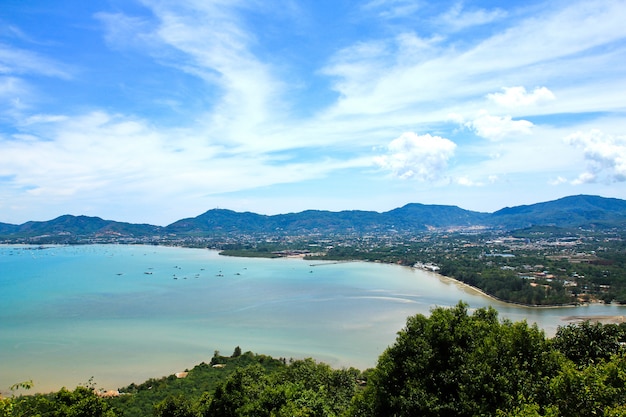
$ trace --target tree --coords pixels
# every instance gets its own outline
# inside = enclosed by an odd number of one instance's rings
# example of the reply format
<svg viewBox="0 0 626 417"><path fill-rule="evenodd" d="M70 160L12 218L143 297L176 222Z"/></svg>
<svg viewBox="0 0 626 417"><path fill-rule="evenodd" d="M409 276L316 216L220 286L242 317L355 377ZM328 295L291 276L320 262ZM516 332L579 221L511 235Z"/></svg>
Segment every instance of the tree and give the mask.
<svg viewBox="0 0 626 417"><path fill-rule="evenodd" d="M311 359L293 361L289 366L279 369L267 374L259 364L236 370L225 383L218 387L205 415L220 417L243 416L257 417L268 416L294 416L327 417L338 416L347 409L355 392L357 370L334 370L325 364L319 364Z"/></svg>
<svg viewBox="0 0 626 417"><path fill-rule="evenodd" d="M238 369L230 376L226 382L216 388L212 401L208 407L209 415L217 417L232 417L241 416L240 409L248 403L258 399L259 393L266 383L266 377L263 369L260 365L256 364L244 368Z"/></svg>
<svg viewBox="0 0 626 417"><path fill-rule="evenodd" d="M554 347L563 353L566 357L575 362L578 366L583 367L596 362L609 359L620 350L619 338L622 332L619 326L612 324L604 325L600 323L591 323L587 321L586 322L559 327L553 340Z"/></svg>
<svg viewBox="0 0 626 417"><path fill-rule="evenodd" d="M432 311L430 318L420 315L410 317L405 328L399 332L395 343L382 354L363 394L353 402L352 414L379 416L456 416L495 415L498 409L511 409L519 405L519 398L527 398L543 402L549 378L558 371L558 357L549 354L544 334L535 326L530 327L524 322L514 324L508 321L499 322L494 308L479 309L469 316L466 304L460 303L453 308L437 308Z"/></svg>
<svg viewBox="0 0 626 417"><path fill-rule="evenodd" d="M570 361L564 363L560 372L551 382L550 390L554 405L558 407L560 415L569 416L589 417L601 415L606 412L610 415L619 415L624 416L623 412L626 411L626 355L614 356L611 360L589 365L583 368ZM621 409L622 414L618 414Z"/></svg>
<svg viewBox="0 0 626 417"><path fill-rule="evenodd" d="M197 417L191 405L187 399L181 395L176 396L169 396L155 406L155 417Z"/></svg>
<svg viewBox="0 0 626 417"><path fill-rule="evenodd" d="M236 346L233 353L231 357L234 358L241 356L242 352L240 346Z"/></svg>
<svg viewBox="0 0 626 417"><path fill-rule="evenodd" d="M34 385L32 380L26 381L14 384L9 388L13 393L11 398L3 398L0 393L0 417L8 417L14 415L14 410L19 403L15 398L15 392L19 390L19 389L30 390Z"/></svg>

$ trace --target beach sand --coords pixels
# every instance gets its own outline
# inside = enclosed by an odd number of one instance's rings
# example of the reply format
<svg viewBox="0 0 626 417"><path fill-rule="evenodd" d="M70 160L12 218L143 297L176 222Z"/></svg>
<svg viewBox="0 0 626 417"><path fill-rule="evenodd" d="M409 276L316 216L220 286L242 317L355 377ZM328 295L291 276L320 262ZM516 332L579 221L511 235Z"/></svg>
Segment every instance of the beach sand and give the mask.
<svg viewBox="0 0 626 417"><path fill-rule="evenodd" d="M626 323L626 316L620 315L601 315L579 316L575 315L573 316L568 316L563 318L563 322L564 321L571 323L579 323L587 321L594 323L611 324L615 324Z"/></svg>

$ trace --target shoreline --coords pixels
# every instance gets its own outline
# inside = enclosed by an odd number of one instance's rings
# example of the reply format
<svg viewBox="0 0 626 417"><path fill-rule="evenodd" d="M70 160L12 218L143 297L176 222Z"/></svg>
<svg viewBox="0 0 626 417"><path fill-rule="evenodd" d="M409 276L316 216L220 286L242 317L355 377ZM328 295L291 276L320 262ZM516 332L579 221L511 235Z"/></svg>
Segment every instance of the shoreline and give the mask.
<svg viewBox="0 0 626 417"><path fill-rule="evenodd" d="M371 311L377 304L373 304L368 301L358 302L367 307L366 310L350 310L351 315L346 322L345 326L340 329L336 329L340 335L352 332L356 335L364 334L373 335L371 328L374 329L382 328L382 333L389 332L389 344L393 342L395 335L395 331L401 328L404 324L408 315L417 314L429 315L433 306L451 306L460 299L468 302L474 308L479 308L492 302L495 308L503 312L508 309L509 314L513 310L515 310L513 317L508 317L503 313L500 317L504 316L514 321L522 320L528 317L528 322L536 321L545 315L548 327L546 327L539 322L538 323L541 328L546 330L546 335L553 336L553 327L567 324L567 320L573 321L590 320L600 320L614 322L617 320L622 320L622 315L626 315L626 310L615 308L616 307L607 306L611 310L602 310L602 306L593 306L588 309L584 306L582 310L573 310L569 311L560 309L561 306L543 306L539 308L531 306L523 306L510 303L504 302L488 295L478 289L453 278L445 276L433 271L425 271L422 269L406 265L400 265L392 263L384 263L378 262L379 265L386 265L386 267L405 266L409 269L402 268L395 271L391 270L374 268L375 271L371 276L367 275L370 267L353 265L353 267L345 266L332 272L332 276L328 283L335 282L340 277L352 270L361 271L359 278L355 278L355 285L359 286L361 282L367 282L367 278L371 280L369 285L365 287L367 292L353 299L360 300L371 298L381 299L386 298L390 298L379 303L387 303L396 300L402 302L393 304L384 304L385 309L380 311L383 315L374 316L372 320L366 322L364 317L370 317ZM169 355L175 351L182 355L183 360L182 365L176 365L176 358L173 362L169 357L163 360L159 359L160 363L167 369L165 372L158 371L154 374L151 370L153 365L148 365L147 372L137 363L131 364L134 366L122 368L124 360L124 356L130 352L124 351L123 355L118 354L104 358L110 361L110 365L105 372L98 372L94 374L94 369L92 369L88 363L84 369L78 367L71 372L86 372L84 377L77 376L78 382L86 380L88 376L95 375L98 386L103 386L109 388L113 388L127 385L132 381L136 382L146 379L154 377L159 374L170 374L174 371L180 371L190 364L200 363L200 360L191 358L198 353L197 346L201 345L206 346L210 346L209 352L216 348L224 350L236 344L244 344L254 351L275 356L296 357L315 357L319 360L329 364L333 363L332 358L336 358L338 352L343 360L344 355L340 353L350 352L348 359L347 364L364 370L364 366L358 365L352 361L352 353L356 353L355 358L362 354L362 350L366 347L365 343L355 343L355 340L361 340L352 338L335 353L331 352L326 345L316 351L316 347L309 344L301 346L296 343L292 346L292 340L285 338L282 343L277 344L279 350L289 349L287 354L274 351L276 345L275 340L267 341L261 337L265 332L260 332L256 337L260 340L250 339L251 335L247 332L242 339L237 334L233 339L231 333L225 333L226 337L219 332L220 328L216 328L214 335L212 332L210 337L206 337L207 340L200 343L197 338L198 334L206 334L198 332L189 333L177 327L168 333L163 333L164 339L159 336L155 340L154 346L163 346L163 342L167 342L170 336L175 335L176 339L191 340L192 342L182 347L182 351L177 344L175 349L163 348L163 351ZM327 271L326 268L320 268L319 272L320 276L316 273L312 275L309 274L310 267L306 266L298 267L302 264L293 259L284 259L288 262L279 262L275 264L270 262L261 262L260 265L266 265L270 269L275 269L272 265L284 264L279 269L287 271L287 273L292 274L291 270L295 269L300 270L304 273L301 281L308 284L308 289L320 287L319 278L323 277L322 273ZM194 248L203 250L189 255L190 262L197 262L195 268L205 267L210 268L204 262L213 262L217 257L219 251L212 249L208 250L209 254L203 256L202 252L206 253L207 248ZM172 264L168 260L165 264L168 274L163 275L167 280L161 281L168 286L179 290L181 281L173 281L168 277L171 272L171 265L180 265L180 257L182 254L178 252L172 252ZM10 379L6 385L30 378L35 378L35 389L30 392L45 392L48 388L38 384L38 378L34 372L33 374L23 373L29 369L20 367L19 372L27 377L22 378L18 377ZM145 261L141 260L137 262L141 264L137 269L137 280L142 281L153 282L158 275L155 271L155 276L147 276L142 273L145 271L145 266L158 266L152 264L152 260ZM44 346L43 342L38 345L33 343L28 345L28 350L23 352L21 355L28 355L32 358L42 357L48 354L50 349L39 349L38 346ZM134 259L145 259L146 252L150 252L148 257L155 257L161 258L164 256L158 255L153 255L158 252L147 251L142 248L137 248L137 250L130 251L138 256ZM114 273L118 271L116 267L112 267L111 273L112 279L107 276L104 282L109 283L121 281L128 281L126 276L119 278ZM373 342L376 345L371 350L376 352L381 351L386 347L387 343L385 342L383 347L382 339L378 339ZM242 263L236 263L237 267L233 267L232 272L242 269L240 266L246 266L250 267L249 260ZM319 266L326 265L332 269L331 265L345 262L338 262L332 261L320 261ZM236 283L234 281L223 279L215 279L215 282L222 282L231 287ZM59 371L56 366L49 369L60 378L64 376L63 374L64 370ZM338 303L345 303L345 299L334 293L327 296L333 299L339 298ZM67 346L71 348L77 348L78 342L74 339L67 341ZM109 383L108 378L118 379L120 376L124 381L121 383ZM217 260L214 268L221 268L225 265L223 260ZM398 305L397 309L402 313L392 317L390 311L396 308L396 304ZM361 262L365 265L369 264L374 267L376 263L359 260L352 262L357 263ZM422 298L428 297L432 288L436 289L436 293L434 298ZM403 291L411 291L411 293L405 293L411 298L411 303L407 303ZM135 352L140 351L145 351L141 344L134 348ZM397 275L402 276L402 280L397 283L392 278ZM55 349L52 354L64 359L63 355L55 353L60 351L60 349ZM190 283L200 283L204 280L188 280L186 286ZM448 295L454 295L456 298L447 303ZM288 316L283 320L288 321L293 321L295 316ZM258 299L259 293L252 293L252 300ZM283 283L280 286L272 287L280 291L284 289ZM109 254L105 258L102 254L105 263L109 264ZM185 250L191 248L173 247L176 250ZM147 327L137 327L137 330L146 331ZM203 356L206 349L203 347L199 351ZM154 353L156 357L160 358L160 350ZM14 348L11 348L2 353L11 353ZM387 288L389 291L381 293L381 288ZM95 342L103 338L102 333L100 334ZM152 245L141 245L145 248L152 248ZM566 307L575 309L581 306L566 306ZM86 250L80 253L91 253L94 251ZM293 304L303 306L306 304L298 302ZM58 381L57 377L52 377L50 381ZM75 334L83 335L81 332L76 333L76 328L73 327ZM371 356L373 363L378 356ZM186 321L190 320L186 315L182 318ZM113 346L107 346L106 350L112 350ZM68 383L68 387L74 386L72 381ZM30 255L23 258L30 261ZM354 313L356 312L364 312L367 315ZM166 257L169 259L169 250L168 249ZM188 349L188 353L179 353ZM73 357L69 363L75 363ZM102 250L103 254L110 251L106 250ZM93 345L98 349L100 345L96 344ZM128 381L124 376L130 375ZM597 315L586 315L593 312ZM384 324L393 321L392 325ZM324 334L327 334L328 330L324 329ZM99 355L97 360L103 360ZM390 314L389 318L383 314ZM52 256L58 256L58 254L52 254ZM362 295L374 295L371 297ZM302 300L302 298L294 298L298 300ZM251 304L253 308L257 304ZM111 328L117 328L117 324ZM232 278L238 280L243 278ZM289 298L286 300L293 300L293 298ZM552 320L553 316L558 318ZM371 338L368 336L368 343ZM253 272L253 267L249 269ZM213 276L208 271L207 274ZM347 275L345 279L350 279ZM312 309L314 304L310 304ZM316 314L316 310L311 310ZM551 309L555 313L550 313ZM612 313L616 315L606 315ZM152 349L153 345L148 345ZM52 386L57 386L55 382ZM387 307L392 306L391 310ZM203 259L198 262L197 259ZM410 289L404 290L405 287ZM32 369L37 370L34 366ZM296 295L300 295L299 291ZM543 309L544 313L540 313ZM521 315L522 319L518 319ZM274 345L274 349L270 348ZM354 348L355 352L351 352ZM121 368L121 372L117 371ZM321 284L322 288L325 285ZM171 286L176 284L176 287ZM552 326L553 322L556 325ZM206 331L206 328L201 331ZM139 333L135 331L132 333ZM252 285L251 283L246 286ZM142 326L145 325L141 322ZM100 250L95 252L101 252ZM133 259L128 257L127 259ZM285 267L285 264L289 264ZM402 269L406 272L402 272ZM389 297L384 296L389 295Z"/></svg>
<svg viewBox="0 0 626 417"><path fill-rule="evenodd" d="M436 275L442 279L452 281L459 286L470 289L474 292L492 300L505 304L518 307L522 307L532 309L552 309L571 308L582 307L593 303L579 304L548 304L544 305L528 304L521 303L504 300L485 292L479 288L466 283L455 278L443 275L433 271L423 270L426 272L430 272ZM604 303L595 303L599 305Z"/></svg>
<svg viewBox="0 0 626 417"><path fill-rule="evenodd" d="M470 285L454 278L443 275L436 272L419 268L415 268L436 275L442 282L451 282L458 286L470 291L481 295L494 301L507 305L531 309L563 309L585 307L593 304L602 305L606 304L601 302L593 303L562 305L530 305L505 301L489 294L476 287ZM563 317L562 320L568 324L579 323L587 321L594 323L609 324L617 324L626 323L626 315L574 315Z"/></svg>
<svg viewBox="0 0 626 417"><path fill-rule="evenodd" d="M412 270L417 270L434 275L442 282L446 283L448 282L466 290L507 306L525 308L531 310L551 310L572 309L594 305L605 305L609 306L614 304L608 304L601 302L590 302L581 304L541 305L532 305L504 300L490 294L477 287L471 285L452 277L444 275L430 269L407 265L401 265L376 261L354 260L344 260L340 261L334 260L327 261L318 259L316 261L333 263L333 264L349 262L380 263L391 265L395 265L408 268ZM617 324L626 323L626 315L574 315L561 318L567 324L579 323L587 321L596 323L609 324ZM303 256L297 256L304 260L308 260ZM622 307L626 307L618 304L615 305Z"/></svg>
<svg viewBox="0 0 626 417"><path fill-rule="evenodd" d="M355 259L336 260L332 259L327 260L321 259L309 259L310 253L292 253L284 255L277 255L269 256L265 254L255 257L253 253L243 254L224 254L224 250L193 246L160 244L155 245L147 244L127 244L130 246L159 246L175 248L194 249L206 250L215 252L220 256L240 258L261 259L290 259L313 260L328 263L362 262L369 263L383 263L391 265L405 266L412 269L416 269L435 274L439 277L453 281L460 286L467 288L489 299L508 305L534 309L573 308L594 304L606 304L601 302L590 302L578 304L574 303L570 304L528 304L505 300L497 297L486 292L479 288L466 283L455 278L443 275L433 270L409 265L401 265L393 263ZM66 244L48 244L44 245L28 244L20 244L2 243L1 246L25 246L29 249L45 249L57 246L74 246ZM86 243L81 245L119 245L116 243Z"/></svg>

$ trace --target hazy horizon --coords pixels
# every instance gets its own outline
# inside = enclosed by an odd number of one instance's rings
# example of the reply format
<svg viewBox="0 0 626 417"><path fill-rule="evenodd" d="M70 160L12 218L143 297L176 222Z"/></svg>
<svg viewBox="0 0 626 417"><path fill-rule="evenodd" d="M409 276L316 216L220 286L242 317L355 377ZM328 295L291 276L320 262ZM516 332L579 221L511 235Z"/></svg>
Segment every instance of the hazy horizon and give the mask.
<svg viewBox="0 0 626 417"><path fill-rule="evenodd" d="M429 2L410 0L372 0L353 2L274 0L269 2L137 0L36 1L5 3L0 11L0 222L15 224L52 219L64 214L96 216L125 222L163 225L219 207L268 215L312 210L365 210L383 212L411 203L455 205L468 210L485 212L583 194L626 199L626 71L626 3L622 1L515 1L502 4L482 0Z"/></svg>

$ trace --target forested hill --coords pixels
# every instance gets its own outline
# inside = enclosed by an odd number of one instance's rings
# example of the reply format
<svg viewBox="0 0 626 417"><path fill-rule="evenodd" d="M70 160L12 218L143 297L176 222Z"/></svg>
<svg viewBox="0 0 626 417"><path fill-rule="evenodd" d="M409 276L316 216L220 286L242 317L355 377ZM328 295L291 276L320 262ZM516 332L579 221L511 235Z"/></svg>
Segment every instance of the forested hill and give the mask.
<svg viewBox="0 0 626 417"><path fill-rule="evenodd" d="M490 216L490 223L495 226L500 225L509 229L516 229L538 225L544 226L548 225L560 227L618 227L626 225L626 201L618 199L584 195L564 197L558 200L547 202L501 209Z"/></svg>
<svg viewBox="0 0 626 417"><path fill-rule="evenodd" d="M275 234L292 235L315 233L343 235L361 234L416 233L428 231L478 227L505 230L511 230L536 226L554 226L564 228L626 228L626 200L585 195L579 195L536 204L504 208L493 213L482 213L447 205L428 205L412 203L386 212L362 211L353 210L336 212L315 210L269 216L248 212L243 213L222 209L212 209L196 217L183 219L164 227L145 224L124 223L93 217L65 215L49 221L29 222L19 225L0 223L0 239L7 241L36 237L45 237L48 241L61 240L73 237L105 239L128 238L155 238L169 236L213 236L223 234Z"/></svg>

